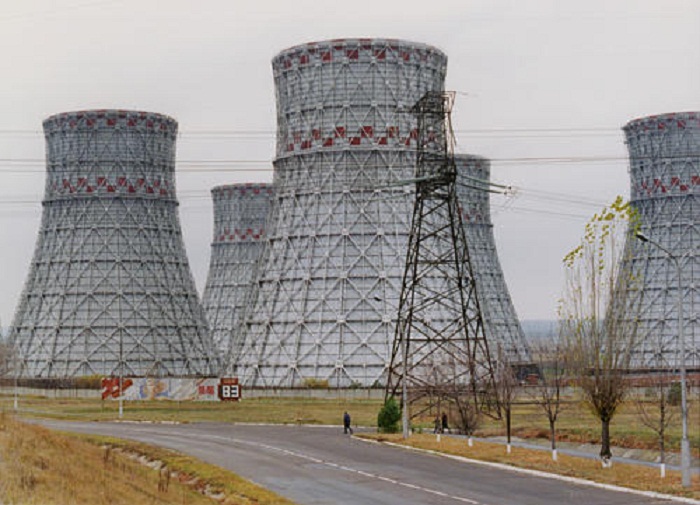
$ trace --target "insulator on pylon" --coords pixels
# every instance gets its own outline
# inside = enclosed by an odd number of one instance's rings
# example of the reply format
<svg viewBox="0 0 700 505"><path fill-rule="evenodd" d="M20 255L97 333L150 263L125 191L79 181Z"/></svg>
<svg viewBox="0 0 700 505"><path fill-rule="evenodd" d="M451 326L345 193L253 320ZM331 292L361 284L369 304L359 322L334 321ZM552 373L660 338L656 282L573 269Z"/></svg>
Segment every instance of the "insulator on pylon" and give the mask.
<svg viewBox="0 0 700 505"><path fill-rule="evenodd" d="M247 307L245 339L241 351L231 358L243 383L252 386L298 387L311 380L337 387L381 385L385 381L395 330L398 298L401 287L414 197L414 186L396 183L415 177L417 123L409 109L428 91L443 91L447 57L431 46L398 40L376 39L344 39L305 44L283 51L272 61L277 97L277 156L275 162L275 197L268 222L268 238L258 266L251 307Z"/></svg>
<svg viewBox="0 0 700 505"><path fill-rule="evenodd" d="M213 202L214 224L209 272L203 296L203 303L213 340L221 356L227 356L232 343L239 337L239 323L251 282L254 268L259 257L266 237L265 224L274 191L271 184L232 184L215 187L211 190Z"/></svg>
<svg viewBox="0 0 700 505"><path fill-rule="evenodd" d="M20 352L22 376L52 378L92 375L146 375L179 376L207 375L218 372L204 315L186 257L177 210L174 175L177 122L161 114L120 110L93 110L53 115L44 121L47 155L47 172L41 226L30 269L15 315L10 336Z"/></svg>
<svg viewBox="0 0 700 505"><path fill-rule="evenodd" d="M458 154L454 156L457 170L457 185L456 190L460 206L465 235L477 288L486 336L493 354L497 356L499 348L511 365L530 365L532 361L530 351L510 296L500 264L495 242L490 210L490 160L479 156Z"/></svg>
<svg viewBox="0 0 700 505"><path fill-rule="evenodd" d="M676 369L683 358L687 368L700 369L700 257L700 131L700 112L684 112L658 115L632 120L624 127L630 160L631 205L637 212L639 231L649 242L641 241L632 234L628 236L622 271L631 276L632 281L626 284L631 293L624 293L625 297L637 303L634 311L629 310L623 315L637 318L637 339L639 343L634 354L633 366L648 369ZM679 296L681 297L681 313L679 318L678 310ZM676 259L680 268L680 295L678 274ZM685 347L685 356L681 355L681 347ZM679 340L680 329L684 342Z"/></svg>

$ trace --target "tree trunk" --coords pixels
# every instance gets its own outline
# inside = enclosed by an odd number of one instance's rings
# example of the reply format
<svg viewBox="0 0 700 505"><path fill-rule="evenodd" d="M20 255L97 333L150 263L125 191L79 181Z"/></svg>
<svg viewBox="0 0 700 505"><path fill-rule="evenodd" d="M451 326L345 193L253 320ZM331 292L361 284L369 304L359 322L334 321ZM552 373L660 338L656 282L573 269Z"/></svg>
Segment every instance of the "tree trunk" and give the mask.
<svg viewBox="0 0 700 505"><path fill-rule="evenodd" d="M602 442L600 454L601 459L605 462L609 461L612 457L610 446L610 434L609 430L610 426L610 419L601 419L602 425L601 442Z"/></svg>
<svg viewBox="0 0 700 505"><path fill-rule="evenodd" d="M551 418L549 422L550 426L550 432L551 448L552 450L556 450L556 440L555 423Z"/></svg>
<svg viewBox="0 0 700 505"><path fill-rule="evenodd" d="M507 442L510 446L511 440L511 409L507 407L506 412L506 418L507 438Z"/></svg>

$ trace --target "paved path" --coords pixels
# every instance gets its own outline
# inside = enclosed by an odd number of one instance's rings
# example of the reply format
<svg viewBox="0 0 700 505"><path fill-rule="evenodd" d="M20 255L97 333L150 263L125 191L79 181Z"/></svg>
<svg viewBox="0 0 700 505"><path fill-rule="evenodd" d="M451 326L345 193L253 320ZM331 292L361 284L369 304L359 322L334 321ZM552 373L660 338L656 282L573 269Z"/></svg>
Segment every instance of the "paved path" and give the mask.
<svg viewBox="0 0 700 505"><path fill-rule="evenodd" d="M342 429L325 427L263 426L204 423L176 425L120 423L90 423L41 420L41 424L54 429L107 435L140 441L177 450L228 469L301 504L444 505L466 504L475 505L614 505L671 503L661 499L608 490L519 473L356 440L342 434Z"/></svg>

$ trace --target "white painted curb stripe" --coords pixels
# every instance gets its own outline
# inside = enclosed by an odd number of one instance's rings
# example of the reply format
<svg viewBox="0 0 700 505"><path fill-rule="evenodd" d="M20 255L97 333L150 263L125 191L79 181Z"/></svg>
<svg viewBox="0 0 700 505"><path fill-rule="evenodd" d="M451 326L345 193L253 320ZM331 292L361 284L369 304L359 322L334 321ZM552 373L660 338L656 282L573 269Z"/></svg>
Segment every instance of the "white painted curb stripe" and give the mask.
<svg viewBox="0 0 700 505"><path fill-rule="evenodd" d="M472 459L431 450L413 447L391 442L380 442L353 436L355 439L370 443L383 444L394 447L435 455L467 463L471 463L494 468L516 472L528 475L551 479L576 484L589 486L614 491L634 494L651 498L666 500L694 505L700 505L700 501L688 498L648 491L639 490L572 477L565 476L541 471L516 467L505 464Z"/></svg>

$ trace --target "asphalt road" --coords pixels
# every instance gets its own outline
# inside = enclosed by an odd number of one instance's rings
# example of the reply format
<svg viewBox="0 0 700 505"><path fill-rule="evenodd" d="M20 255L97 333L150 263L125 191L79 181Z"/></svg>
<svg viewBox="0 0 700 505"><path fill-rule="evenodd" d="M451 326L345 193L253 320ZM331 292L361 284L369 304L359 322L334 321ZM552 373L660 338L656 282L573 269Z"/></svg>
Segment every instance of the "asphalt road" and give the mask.
<svg viewBox="0 0 700 505"><path fill-rule="evenodd" d="M427 454L355 440L342 434L342 428L213 424L207 423L182 425L40 421L45 426L66 431L100 434L135 440L177 450L228 469L302 505L334 504L411 505L415 504L446 505L462 504L481 505L554 505L569 504L594 505L661 504L669 501L532 476L508 470L501 470Z"/></svg>

